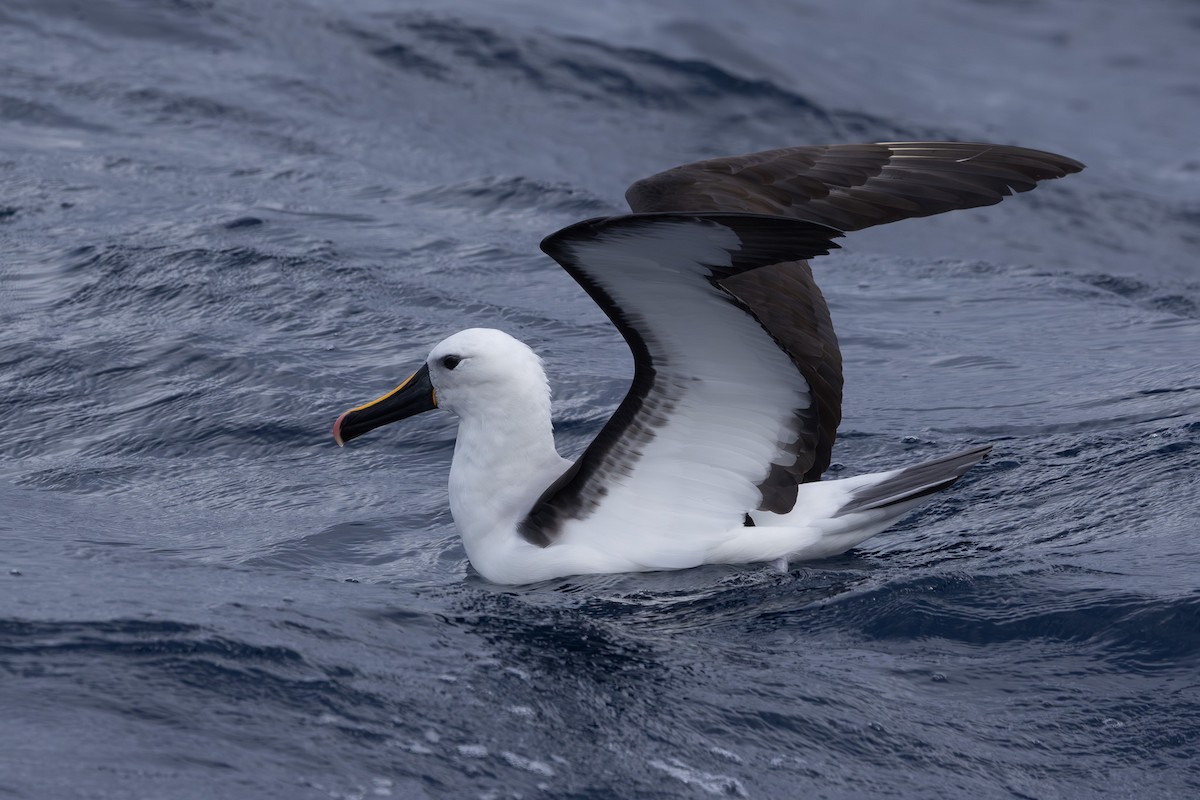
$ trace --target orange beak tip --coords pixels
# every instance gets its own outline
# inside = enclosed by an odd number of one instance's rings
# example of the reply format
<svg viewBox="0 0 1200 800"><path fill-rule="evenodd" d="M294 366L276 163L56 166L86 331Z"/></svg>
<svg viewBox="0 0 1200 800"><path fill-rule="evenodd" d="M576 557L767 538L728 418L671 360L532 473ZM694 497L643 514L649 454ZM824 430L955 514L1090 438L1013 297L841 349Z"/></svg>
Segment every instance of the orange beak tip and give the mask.
<svg viewBox="0 0 1200 800"><path fill-rule="evenodd" d="M332 431L333 437L339 447L344 447L344 442L342 438L340 428L344 419L349 412L343 412L336 420L333 425Z"/></svg>

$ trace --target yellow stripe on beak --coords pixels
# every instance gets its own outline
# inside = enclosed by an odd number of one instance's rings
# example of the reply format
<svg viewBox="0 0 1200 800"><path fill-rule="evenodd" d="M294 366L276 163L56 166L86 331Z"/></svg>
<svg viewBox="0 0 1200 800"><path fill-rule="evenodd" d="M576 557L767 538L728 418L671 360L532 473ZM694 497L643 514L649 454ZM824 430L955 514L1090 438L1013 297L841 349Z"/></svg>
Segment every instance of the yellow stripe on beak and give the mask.
<svg viewBox="0 0 1200 800"><path fill-rule="evenodd" d="M346 411L335 421L332 432L336 443L340 445L378 427L437 408L436 394L429 375L429 368L426 364L393 390L376 399Z"/></svg>
<svg viewBox="0 0 1200 800"><path fill-rule="evenodd" d="M390 398L407 387L416 377L420 371L419 370L408 377L407 379L394 389L382 396L373 400L351 409L347 413L351 413L363 410L382 402ZM436 405L436 393L434 393L434 401Z"/></svg>

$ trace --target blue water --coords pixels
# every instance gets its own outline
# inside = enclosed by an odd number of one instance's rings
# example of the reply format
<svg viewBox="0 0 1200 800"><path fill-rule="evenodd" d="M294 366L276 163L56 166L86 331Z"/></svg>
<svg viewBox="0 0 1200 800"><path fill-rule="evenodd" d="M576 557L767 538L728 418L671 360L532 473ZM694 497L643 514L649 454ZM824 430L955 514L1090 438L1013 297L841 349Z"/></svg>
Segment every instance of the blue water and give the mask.
<svg viewBox="0 0 1200 800"><path fill-rule="evenodd" d="M941 0L836 2L449 2L209 0L6 0L0 7L0 797L26 798L866 798L1200 797L1200 297L1200 14L1186 0ZM984 139L1055 150L1086 161L1089 170L997 206L855 234L815 266L844 343L848 395L835 469L853 475L992 440L997 450L961 484L853 553L779 574L765 567L715 567L676 573L579 578L519 589L492 587L470 571L446 509L445 484L455 428L435 413L336 449L328 432L337 413L395 386L442 336L471 325L502 327L535 345L550 369L563 452L581 451L626 389L631 359L606 319L536 245L542 236L579 218L614 212L629 181L686 160L785 145L909 137Z"/></svg>

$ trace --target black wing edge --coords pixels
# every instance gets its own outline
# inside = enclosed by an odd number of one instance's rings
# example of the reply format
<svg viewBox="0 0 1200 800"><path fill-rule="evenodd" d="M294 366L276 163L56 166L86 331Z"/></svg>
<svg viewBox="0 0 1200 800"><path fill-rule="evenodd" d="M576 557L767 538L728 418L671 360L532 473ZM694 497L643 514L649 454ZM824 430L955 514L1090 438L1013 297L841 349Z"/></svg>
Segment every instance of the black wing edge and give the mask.
<svg viewBox="0 0 1200 800"><path fill-rule="evenodd" d="M615 233L634 233L639 229L671 222L706 222L731 229L741 241L741 249L730 253L731 266L707 265L713 269L713 278L720 279L752 269L785 261L807 259L826 254L840 246L831 240L845 236L842 231L826 224L774 215L733 212L653 212L594 218L575 223L545 237L540 244L541 250L555 260L585 288L583 271L569 251L571 245ZM612 300L606 296L609 305L600 304L607 314Z"/></svg>

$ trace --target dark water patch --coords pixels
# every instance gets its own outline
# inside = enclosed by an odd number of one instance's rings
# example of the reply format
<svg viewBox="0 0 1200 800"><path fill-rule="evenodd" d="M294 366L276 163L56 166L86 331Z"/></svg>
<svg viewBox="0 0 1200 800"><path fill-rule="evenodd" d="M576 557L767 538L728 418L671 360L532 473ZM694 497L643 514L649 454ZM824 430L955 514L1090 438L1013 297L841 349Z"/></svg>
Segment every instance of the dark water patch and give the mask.
<svg viewBox="0 0 1200 800"><path fill-rule="evenodd" d="M153 683L188 686L200 692L221 697L222 701L257 700L292 706L309 712L324 707L352 718L354 707L369 708L373 699L351 687L358 673L345 665L315 665L292 648L230 639L197 625L167 621L116 620L91 622L31 622L0 620L0 656L4 659L2 667L17 677L106 681L106 673L97 662L116 662L126 665L119 671L134 670ZM37 664L54 664L51 673L39 668Z"/></svg>
<svg viewBox="0 0 1200 800"><path fill-rule="evenodd" d="M1081 280L1090 285L1125 298L1135 298L1143 296L1150 291L1150 286L1145 282L1126 276L1096 274L1096 275L1081 276Z"/></svg>
<svg viewBox="0 0 1200 800"><path fill-rule="evenodd" d="M1162 388L1139 390L1138 394L1143 395L1172 394L1173 393L1187 393L1200 391L1200 385L1189 386ZM1186 428L1190 429L1193 424L1189 424Z"/></svg>
<svg viewBox="0 0 1200 800"><path fill-rule="evenodd" d="M167 123L198 124L214 124L228 122L250 127L268 127L280 124L279 120L259 110L232 105L225 101L203 96L190 96L155 88L144 88L127 93L122 99L132 106L154 112L157 121Z"/></svg>
<svg viewBox="0 0 1200 800"><path fill-rule="evenodd" d="M389 64L398 67L407 72L415 72L429 78L443 79L449 71L448 68L434 60L416 53L412 48L401 44L390 44L379 47L372 51L374 55Z"/></svg>
<svg viewBox="0 0 1200 800"><path fill-rule="evenodd" d="M477 75L512 79L533 90L622 108L631 106L675 114L688 114L719 103L724 124L751 123L753 118L766 114L807 119L807 127L826 130L825 136L868 136L885 139L912 138L917 132L862 112L828 110L806 97L763 79L743 78L713 64L698 60L673 58L645 49L613 46L598 40L578 37L524 36L458 19L406 13L392 22L403 41L380 45L378 33L349 30L345 32L368 43L374 56L397 60L401 68L431 78L471 83Z"/></svg>
<svg viewBox="0 0 1200 800"><path fill-rule="evenodd" d="M111 307L135 329L149 327L152 320L165 318L194 319L214 316L279 321L292 318L294 308L306 306L319 314L329 290L311 280L337 271L332 259L325 254L301 255L268 252L246 247L211 250L203 247L181 250L163 246L151 248L111 247L88 253L64 266L63 275L71 278L70 287L52 309L57 312L81 314L94 307Z"/></svg>
<svg viewBox="0 0 1200 800"><path fill-rule="evenodd" d="M505 655L505 659L523 665L513 674L518 678L549 682L558 686L575 685L578 691L590 691L598 686L609 687L629 705L637 705L646 681L665 682L669 675L652 645L634 640L594 620L569 612L548 613L544 611L533 618L525 612L504 614L493 611L486 613L459 614L448 618L448 622L478 635Z"/></svg>
<svg viewBox="0 0 1200 800"><path fill-rule="evenodd" d="M345 23L338 23L331 26L333 31L353 37L367 46L371 54L390 66L407 73L437 80L446 80L452 72L451 68L430 56L421 54L413 45L388 41L385 37L376 31L357 28Z"/></svg>
<svg viewBox="0 0 1200 800"><path fill-rule="evenodd" d="M386 742L397 728L388 717L401 711L387 696L358 688L362 675L343 664L317 665L286 646L254 644L217 635L194 626L176 627L169 623L139 624L129 622L34 624L9 621L0 626L0 667L24 688L23 700L13 709L23 715L48 695L70 700L75 714L100 714L107 718L112 731L140 730L151 753L161 745L152 742L155 730L163 740L218 734L255 751L268 744L275 753L302 752L307 744L267 731L254 732L263 714L289 718L309 732L327 727L343 740Z"/></svg>
<svg viewBox="0 0 1200 800"><path fill-rule="evenodd" d="M67 129L92 132L102 132L110 130L107 126L93 123L47 104L0 94L0 115L5 121L54 129Z"/></svg>
<svg viewBox="0 0 1200 800"><path fill-rule="evenodd" d="M225 37L204 29L207 23L215 23L214 27L227 23L228 19L218 11L216 3L209 0L171 0L165 3L117 2L110 0L81 4L67 0L18 0L16 8L20 9L21 19L36 23L42 17L61 20L90 31L101 42L108 36L182 45L197 48L226 48L231 45Z"/></svg>
<svg viewBox="0 0 1200 800"><path fill-rule="evenodd" d="M445 20L427 17L418 17L399 21L398 26L403 30L415 33L419 39L442 46L484 72L492 72L524 80L537 89L552 90L556 88L538 64L538 47L529 40L521 41L491 29L475 26L456 20Z"/></svg>
<svg viewBox="0 0 1200 800"><path fill-rule="evenodd" d="M1200 229L1200 206L1189 206L1175 211L1174 215L1175 219L1188 225L1195 228ZM1189 171L1194 172L1198 171L1197 165L1190 165L1193 167Z"/></svg>
<svg viewBox="0 0 1200 800"><path fill-rule="evenodd" d="M846 135L877 134L887 129L902 137L907 133L890 122L867 114L827 110L805 96L786 90L767 80L743 78L705 61L668 58L658 53L631 48L614 48L598 41L570 37L567 42L596 52L597 62L563 59L557 63L582 81L599 84L604 92L624 100L632 98L647 106L663 102L663 98L675 98L681 107L693 107L697 104L727 98L756 102L775 110L812 118ZM665 75L666 81L643 88L647 74ZM605 58L628 63L633 67L627 71L603 64Z"/></svg>
<svg viewBox="0 0 1200 800"><path fill-rule="evenodd" d="M882 588L835 601L832 608L861 618L861 631L870 638L914 642L943 639L981 647L1038 641L1074 644L1121 669L1149 672L1158 670L1190 671L1200 662L1200 595L1173 599L1126 595L1099 588L1088 589L1052 588L1053 576L1033 582L1018 577L963 580L958 577L931 577Z"/></svg>
<svg viewBox="0 0 1200 800"><path fill-rule="evenodd" d="M521 177L488 177L451 185L434 187L411 194L406 198L408 202L468 208L483 214L533 209L545 209L560 213L568 212L595 215L613 211L612 205L564 184L553 185Z"/></svg>
<svg viewBox="0 0 1200 800"><path fill-rule="evenodd" d="M1169 294L1154 297L1149 300L1150 307L1156 310L1182 317L1200 319L1200 302L1195 297L1176 294Z"/></svg>

